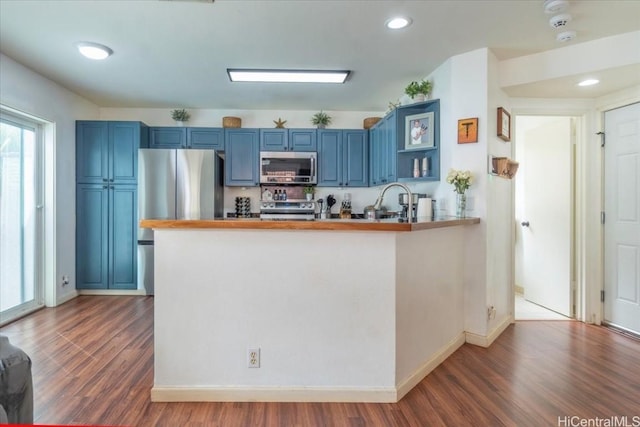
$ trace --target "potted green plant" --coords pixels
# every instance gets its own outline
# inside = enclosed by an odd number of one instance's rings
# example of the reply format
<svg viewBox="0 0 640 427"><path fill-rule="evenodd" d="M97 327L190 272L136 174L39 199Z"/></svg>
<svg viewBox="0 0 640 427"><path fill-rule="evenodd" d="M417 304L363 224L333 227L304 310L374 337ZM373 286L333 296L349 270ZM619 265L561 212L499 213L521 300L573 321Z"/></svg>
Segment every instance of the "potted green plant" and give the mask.
<svg viewBox="0 0 640 427"><path fill-rule="evenodd" d="M431 91L432 85L430 81L426 80L419 81L421 82L413 81L405 88L405 93L411 98L416 101L424 101Z"/></svg>
<svg viewBox="0 0 640 427"><path fill-rule="evenodd" d="M303 194L304 192L307 201L311 201L313 198L314 191L314 187L312 186L305 186L303 189Z"/></svg>
<svg viewBox="0 0 640 427"><path fill-rule="evenodd" d="M185 122L189 121L190 115L185 109L176 109L171 111L171 116L174 121L179 125L184 125L184 121Z"/></svg>
<svg viewBox="0 0 640 427"><path fill-rule="evenodd" d="M311 120L312 124L317 126L318 129L323 129L328 125L331 123L332 119L328 114L322 111L319 112L313 115Z"/></svg>

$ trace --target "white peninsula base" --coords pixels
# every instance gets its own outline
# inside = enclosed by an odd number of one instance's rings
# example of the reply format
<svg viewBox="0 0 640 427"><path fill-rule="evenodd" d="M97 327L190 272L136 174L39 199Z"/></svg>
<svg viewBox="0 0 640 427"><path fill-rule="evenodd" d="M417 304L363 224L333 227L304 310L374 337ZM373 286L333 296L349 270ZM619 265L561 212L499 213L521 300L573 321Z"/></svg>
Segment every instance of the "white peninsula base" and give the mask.
<svg viewBox="0 0 640 427"><path fill-rule="evenodd" d="M396 402L464 342L464 298L462 250L468 225L403 232L387 231L326 231L316 230L155 228L155 380L151 395L153 401L321 401ZM260 368L249 368L247 351L251 348L260 348Z"/></svg>

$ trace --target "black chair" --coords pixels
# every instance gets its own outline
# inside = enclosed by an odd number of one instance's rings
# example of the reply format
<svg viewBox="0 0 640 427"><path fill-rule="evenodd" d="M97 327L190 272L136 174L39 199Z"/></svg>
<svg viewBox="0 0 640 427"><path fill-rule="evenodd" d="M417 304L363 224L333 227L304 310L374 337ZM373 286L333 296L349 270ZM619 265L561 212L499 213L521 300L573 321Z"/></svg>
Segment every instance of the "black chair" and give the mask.
<svg viewBox="0 0 640 427"><path fill-rule="evenodd" d="M32 364L31 360L25 352L18 348L10 344L6 336L0 335L0 424L6 423L15 424L33 424L33 388L31 368Z"/></svg>

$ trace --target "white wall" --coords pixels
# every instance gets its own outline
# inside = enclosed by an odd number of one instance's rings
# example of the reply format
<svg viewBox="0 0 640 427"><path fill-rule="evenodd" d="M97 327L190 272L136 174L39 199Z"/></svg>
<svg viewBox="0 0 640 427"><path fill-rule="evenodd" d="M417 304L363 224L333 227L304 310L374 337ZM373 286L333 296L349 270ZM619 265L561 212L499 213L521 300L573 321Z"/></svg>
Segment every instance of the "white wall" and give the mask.
<svg viewBox="0 0 640 427"><path fill-rule="evenodd" d="M51 247L53 262L49 272L55 279L55 288L47 292L46 305L54 305L71 297L76 294L75 287L75 120L98 119L99 111L97 106L25 67L0 53L0 104L40 118L50 123L45 130L45 138L46 164L53 169L45 171L46 175L53 177L52 182L45 182L53 198L47 200L45 209L50 220L47 231L47 246L55 241L55 248ZM64 274L70 278L70 283L63 288L61 278Z"/></svg>
<svg viewBox="0 0 640 427"><path fill-rule="evenodd" d="M558 78L631 65L640 63L640 30L583 43L571 44L565 47L502 61L499 66L499 83L502 88Z"/></svg>

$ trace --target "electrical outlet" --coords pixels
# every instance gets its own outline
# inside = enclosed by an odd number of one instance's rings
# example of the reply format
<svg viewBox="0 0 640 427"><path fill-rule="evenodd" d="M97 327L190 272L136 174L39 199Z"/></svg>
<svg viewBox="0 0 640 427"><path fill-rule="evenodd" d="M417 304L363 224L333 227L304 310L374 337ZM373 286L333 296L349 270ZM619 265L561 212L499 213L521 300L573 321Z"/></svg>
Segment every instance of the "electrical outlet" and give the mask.
<svg viewBox="0 0 640 427"><path fill-rule="evenodd" d="M260 366L260 348L249 348L247 351L247 364L248 368L259 368Z"/></svg>
<svg viewBox="0 0 640 427"><path fill-rule="evenodd" d="M62 277L62 286L65 286L69 284L69 280L68 276L64 275Z"/></svg>
<svg viewBox="0 0 640 427"><path fill-rule="evenodd" d="M496 310L494 306L489 306L487 312L488 316L488 320L491 320L495 318L496 314Z"/></svg>

